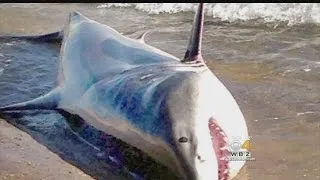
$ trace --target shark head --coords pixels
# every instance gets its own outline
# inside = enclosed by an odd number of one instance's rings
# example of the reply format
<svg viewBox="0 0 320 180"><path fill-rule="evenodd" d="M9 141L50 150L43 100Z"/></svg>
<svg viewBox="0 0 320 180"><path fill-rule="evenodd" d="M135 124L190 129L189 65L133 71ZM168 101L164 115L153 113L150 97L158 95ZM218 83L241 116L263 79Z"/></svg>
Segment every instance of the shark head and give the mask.
<svg viewBox="0 0 320 180"><path fill-rule="evenodd" d="M243 165L245 161L228 161L230 153L228 146L232 137L247 136L247 127L242 114L237 104L231 94L219 80L212 74L210 70L204 70L203 72L197 73L185 72L177 74L172 80L179 83L169 91L166 104L167 116L170 120L171 124L171 139L170 146L174 153L176 165L182 178L190 180L219 180L232 178L240 169Z"/></svg>

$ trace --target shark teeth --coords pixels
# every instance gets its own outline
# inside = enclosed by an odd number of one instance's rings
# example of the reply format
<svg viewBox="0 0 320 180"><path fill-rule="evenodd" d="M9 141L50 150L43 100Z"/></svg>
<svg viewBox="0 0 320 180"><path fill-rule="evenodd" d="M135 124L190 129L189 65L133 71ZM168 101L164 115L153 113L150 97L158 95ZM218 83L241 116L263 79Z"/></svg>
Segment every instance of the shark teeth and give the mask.
<svg viewBox="0 0 320 180"><path fill-rule="evenodd" d="M225 146L221 148L218 148L223 151L229 148L226 147L228 146Z"/></svg>
<svg viewBox="0 0 320 180"><path fill-rule="evenodd" d="M219 133L223 136L225 137L226 136L224 132L220 131Z"/></svg>
<svg viewBox="0 0 320 180"><path fill-rule="evenodd" d="M212 118L210 118L209 123L209 127L210 133L212 140L212 144L215 152L217 156L218 162L218 167L219 175L218 179L221 180L225 180L229 179L229 164L228 159L227 159L230 153L227 146L228 139L226 135L221 128L217 123L217 121Z"/></svg>

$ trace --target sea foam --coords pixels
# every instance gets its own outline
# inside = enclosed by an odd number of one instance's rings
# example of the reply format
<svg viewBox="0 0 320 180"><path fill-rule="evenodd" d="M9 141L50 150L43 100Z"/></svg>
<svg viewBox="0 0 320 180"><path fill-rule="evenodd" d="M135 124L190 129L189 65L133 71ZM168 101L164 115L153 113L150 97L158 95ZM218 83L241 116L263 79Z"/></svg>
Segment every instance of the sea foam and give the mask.
<svg viewBox="0 0 320 180"><path fill-rule="evenodd" d="M205 11L206 15L211 17L216 18L222 21L227 21L231 22L238 21L263 20L263 22L283 22L290 26L291 25L310 23L320 24L320 4L312 3L205 3ZM180 12L194 11L198 8L196 3L104 3L106 4L99 5L98 8L121 7L130 7L153 14L168 13L172 14Z"/></svg>

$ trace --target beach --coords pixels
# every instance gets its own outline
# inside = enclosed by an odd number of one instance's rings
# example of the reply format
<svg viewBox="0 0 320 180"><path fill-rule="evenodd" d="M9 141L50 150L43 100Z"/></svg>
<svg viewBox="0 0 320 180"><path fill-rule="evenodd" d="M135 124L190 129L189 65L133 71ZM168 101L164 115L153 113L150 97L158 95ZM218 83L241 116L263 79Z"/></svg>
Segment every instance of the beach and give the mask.
<svg viewBox="0 0 320 180"><path fill-rule="evenodd" d="M248 161L235 180L315 180L320 179L320 40L320 26L316 23L297 24L292 26L281 22L242 21L229 22L212 18L207 16L204 28L203 57L209 67L230 91L236 100L246 120L251 140L251 153L255 160ZM77 135L60 114L53 112L40 112L36 111L19 115L1 116L0 125L0 179L135 179L122 171L117 171L103 159L99 158L99 153L108 148L100 144L103 140L98 132L91 133L90 129L79 130ZM106 7L97 4L9 4L0 4L0 35L17 34L41 34L62 29L71 11L76 10L97 21L108 25L127 36L134 37L146 30L154 30L146 36L146 42L177 57L183 57L189 36L193 13L188 12L154 14L145 12L149 9L122 7ZM58 66L59 44L44 44L15 40L0 40L0 105L31 99L50 91L55 85Z"/></svg>

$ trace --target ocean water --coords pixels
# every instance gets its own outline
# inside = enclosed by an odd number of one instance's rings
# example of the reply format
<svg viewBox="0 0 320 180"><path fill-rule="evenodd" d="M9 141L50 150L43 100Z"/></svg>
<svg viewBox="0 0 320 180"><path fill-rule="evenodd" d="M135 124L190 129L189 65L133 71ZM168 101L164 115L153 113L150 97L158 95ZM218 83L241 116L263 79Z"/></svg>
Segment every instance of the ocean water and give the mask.
<svg viewBox="0 0 320 180"><path fill-rule="evenodd" d="M204 58L212 70L230 90L238 102L247 120L249 131L256 140L256 144L263 146L270 137L279 141L275 146L284 140L293 140L283 149L292 149L294 144L302 144L307 150L295 146L297 152L305 151L314 156L309 162L319 159L318 150L311 150L320 142L313 139L319 135L320 102L320 4L275 3L267 4L236 4L207 3L205 7L205 18L202 50ZM146 37L146 42L177 57L182 58L186 48L197 4L163 3L147 4L143 3L97 4L20 4L0 3L0 35L33 35L51 32L62 29L71 11L77 11L101 23L105 24L130 37L135 37L147 30L152 30ZM74 117L65 118L58 113L50 112L28 112L23 115L7 114L6 119L30 134L41 143L90 175L99 179L110 177L121 179L157 179L160 174L165 174L167 179L173 175L166 168L156 165L148 171L142 169L153 164L150 159L137 165L138 154L130 162L122 158L128 158L123 149L131 149L117 140L86 125L74 123ZM34 98L47 92L55 86L59 57L59 44L39 43L20 40L0 39L0 106ZM282 166L277 172L261 171L277 161L265 155L265 150L257 151L256 155L262 160L249 166L249 179L301 179L317 179L318 164L311 164ZM287 158L293 165L297 158L286 154ZM298 171L306 168L308 172ZM300 156L301 160L308 157Z"/></svg>
<svg viewBox="0 0 320 180"><path fill-rule="evenodd" d="M232 22L239 21L262 20L262 23L273 22L277 23L282 22L288 25L293 25L309 23L320 23L320 5L315 3L290 3L292 4L284 3L205 3L205 14L210 17L217 19L221 21L227 21ZM181 12L195 12L197 8L197 3L107 3L98 6L98 8L123 7L130 7L134 8L138 10L144 11L150 14L155 14L166 13L173 14Z"/></svg>

